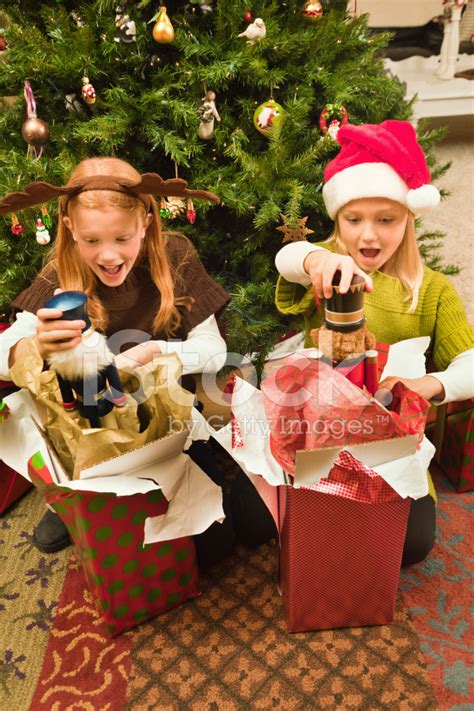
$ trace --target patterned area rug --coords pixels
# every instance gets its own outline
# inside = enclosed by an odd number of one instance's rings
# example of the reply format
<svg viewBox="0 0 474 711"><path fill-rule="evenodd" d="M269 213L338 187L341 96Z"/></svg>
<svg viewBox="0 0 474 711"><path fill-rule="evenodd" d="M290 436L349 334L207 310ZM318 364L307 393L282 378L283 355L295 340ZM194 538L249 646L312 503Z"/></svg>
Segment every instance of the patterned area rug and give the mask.
<svg viewBox="0 0 474 711"><path fill-rule="evenodd" d="M467 711L474 708L474 611L472 589L474 574L474 529L473 525L474 493L460 494L455 492L448 479L436 471L433 476L439 500L437 519L437 542L430 556L422 563L402 571L400 585L404 600L420 640L420 644L434 689L439 709L450 709L458 711Z"/></svg>
<svg viewBox="0 0 474 711"><path fill-rule="evenodd" d="M205 579L203 596L111 640L107 637L90 595L84 586L81 572L70 550L46 557L31 547L30 534L43 508L37 492L31 492L0 521L0 707L21 711L43 709L58 711L75 708L110 711L153 709L306 709L423 710L472 708L468 638L472 637L469 583L472 549L469 545L472 494L453 494L440 478L437 483L440 494L438 545L429 560L402 573L401 589L394 622L389 626L294 634L287 633L276 584L276 545L269 544L251 552L241 547Z"/></svg>

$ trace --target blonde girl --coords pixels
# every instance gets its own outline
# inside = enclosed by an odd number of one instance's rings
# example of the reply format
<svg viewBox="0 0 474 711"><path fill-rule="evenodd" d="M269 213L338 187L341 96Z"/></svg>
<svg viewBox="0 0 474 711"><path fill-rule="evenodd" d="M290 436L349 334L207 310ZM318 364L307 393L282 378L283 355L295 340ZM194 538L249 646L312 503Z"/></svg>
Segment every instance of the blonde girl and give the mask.
<svg viewBox="0 0 474 711"><path fill-rule="evenodd" d="M323 316L315 301L314 292L320 298L331 297L333 276L339 269L341 292L346 293L354 273L366 279L364 309L367 325L379 341L392 344L405 339L426 336L430 338L429 356L434 366L433 372L418 378L391 377L384 380L379 386L390 390L399 379L413 390L437 404L474 397L474 337L462 303L448 278L422 265L415 234L415 215L439 203L439 193L431 183L426 159L417 141L415 130L408 122L390 120L376 125L342 126L337 137L342 149L325 169L323 197L328 214L336 223L331 239L319 246L305 242L286 245L276 256L276 266L280 273L276 293L276 304L280 311L289 315L304 315L307 347L311 345L309 330L322 324ZM435 510L433 490L431 494L412 503L404 555L404 565L422 560L433 546L435 531Z"/></svg>

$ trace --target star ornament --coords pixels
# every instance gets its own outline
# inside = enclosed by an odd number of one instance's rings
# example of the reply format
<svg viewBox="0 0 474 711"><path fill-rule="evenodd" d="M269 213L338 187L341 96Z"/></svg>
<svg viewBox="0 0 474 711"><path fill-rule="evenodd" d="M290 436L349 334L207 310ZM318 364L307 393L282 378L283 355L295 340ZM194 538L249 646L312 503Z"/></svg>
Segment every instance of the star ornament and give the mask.
<svg viewBox="0 0 474 711"><path fill-rule="evenodd" d="M283 221L284 224L275 229L282 232L284 236L282 241L283 243L290 242L306 241L308 234L312 234L315 232L311 229L306 227L306 222L309 216L306 216L300 219L297 226L290 226L285 215L281 214L280 217Z"/></svg>

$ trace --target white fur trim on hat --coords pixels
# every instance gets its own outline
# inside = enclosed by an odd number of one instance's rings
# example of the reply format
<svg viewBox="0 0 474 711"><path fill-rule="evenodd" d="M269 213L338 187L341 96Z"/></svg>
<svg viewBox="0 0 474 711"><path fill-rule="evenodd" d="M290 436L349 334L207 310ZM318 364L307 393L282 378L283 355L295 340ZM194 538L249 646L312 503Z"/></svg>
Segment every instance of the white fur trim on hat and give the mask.
<svg viewBox="0 0 474 711"><path fill-rule="evenodd" d="M355 199L373 197L382 197L396 201L407 206L407 198L408 188L406 184L394 169L388 163L375 162L373 163L363 163L349 167L336 173L323 187L323 198L329 216L334 220L339 209L349 202Z"/></svg>

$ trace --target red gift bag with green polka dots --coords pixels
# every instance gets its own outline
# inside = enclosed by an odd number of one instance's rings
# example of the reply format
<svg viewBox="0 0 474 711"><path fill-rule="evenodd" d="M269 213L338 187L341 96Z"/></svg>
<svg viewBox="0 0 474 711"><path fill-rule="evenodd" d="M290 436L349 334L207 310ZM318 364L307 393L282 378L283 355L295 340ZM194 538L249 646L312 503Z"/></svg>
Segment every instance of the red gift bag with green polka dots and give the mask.
<svg viewBox="0 0 474 711"><path fill-rule="evenodd" d="M41 454L37 452L28 462L28 469L32 482L65 523L79 555L88 587L95 599L110 636L114 636L158 614L166 611L200 594L194 540L190 537L144 545L144 523L146 518L166 513L169 504L159 488L147 493L119 497L112 493L100 493L76 490L55 484Z"/></svg>
<svg viewBox="0 0 474 711"><path fill-rule="evenodd" d="M470 408L447 417L445 424L439 464L443 471L451 481L458 492L474 491L474 409L470 400Z"/></svg>

